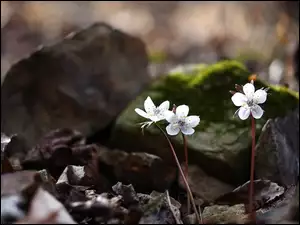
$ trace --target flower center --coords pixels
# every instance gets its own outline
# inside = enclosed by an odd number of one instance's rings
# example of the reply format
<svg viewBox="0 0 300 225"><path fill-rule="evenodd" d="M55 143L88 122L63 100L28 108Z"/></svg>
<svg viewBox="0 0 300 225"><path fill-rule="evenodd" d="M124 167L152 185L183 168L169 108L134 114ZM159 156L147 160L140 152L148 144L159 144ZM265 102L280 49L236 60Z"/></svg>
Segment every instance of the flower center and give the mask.
<svg viewBox="0 0 300 225"><path fill-rule="evenodd" d="M247 103L248 106L251 107L255 104L254 103L253 100L248 100Z"/></svg>
<svg viewBox="0 0 300 225"><path fill-rule="evenodd" d="M178 120L178 125L181 127L185 126L185 122L180 120L179 122Z"/></svg>
<svg viewBox="0 0 300 225"><path fill-rule="evenodd" d="M157 107L154 111L155 116L156 115L160 114L160 111Z"/></svg>
<svg viewBox="0 0 300 225"><path fill-rule="evenodd" d="M163 116L163 114L162 110L161 110L157 108L157 110L156 108L153 112L153 116L155 116L159 117L159 118Z"/></svg>

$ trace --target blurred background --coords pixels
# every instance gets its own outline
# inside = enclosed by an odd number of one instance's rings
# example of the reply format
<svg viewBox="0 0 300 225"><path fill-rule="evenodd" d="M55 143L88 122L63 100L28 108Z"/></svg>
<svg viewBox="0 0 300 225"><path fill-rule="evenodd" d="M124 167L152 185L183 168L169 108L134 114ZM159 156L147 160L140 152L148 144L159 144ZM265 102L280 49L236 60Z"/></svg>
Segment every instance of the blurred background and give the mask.
<svg viewBox="0 0 300 225"><path fill-rule="evenodd" d="M193 1L145 1L141 2L121 1L110 2L100 1L1 1L1 81L3 81L5 74L12 64L24 57L41 45L48 45L56 42L69 33L90 25L94 22L103 21L125 32L142 38L147 45L152 75L156 76L171 68L182 65L198 63L213 63L222 59L233 58L244 62L252 73L257 73L263 79L271 83L286 85L293 89L298 91L298 86L293 75L293 56L299 42L299 1L279 1L239 2L229 1L225 2Z"/></svg>

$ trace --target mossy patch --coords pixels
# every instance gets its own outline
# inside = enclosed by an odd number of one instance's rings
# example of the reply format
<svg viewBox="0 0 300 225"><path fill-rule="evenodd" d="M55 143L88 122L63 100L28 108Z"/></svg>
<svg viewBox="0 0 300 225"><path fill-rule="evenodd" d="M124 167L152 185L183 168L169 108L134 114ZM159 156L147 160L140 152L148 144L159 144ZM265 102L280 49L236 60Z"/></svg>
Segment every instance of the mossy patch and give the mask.
<svg viewBox="0 0 300 225"><path fill-rule="evenodd" d="M197 164L208 173L228 182L238 184L248 180L249 166L249 158L251 145L250 124L250 120L243 121L233 116L238 107L233 105L229 91L234 89L234 84L244 84L248 82L248 77L250 74L243 65L235 61L223 61L213 65L207 66L195 67L194 71L188 74L183 74L179 72L170 74L156 81L135 100L129 106L118 118L112 133L110 142L112 146L121 148L131 151L146 151L160 156L168 161L172 162L172 158L166 141L154 126L147 129L144 136L138 124L146 120L138 115L134 112L135 107L143 109L143 102L149 95L157 106L165 100L169 100L171 104L181 105L185 104L190 107L190 111L189 115L199 115L201 120L194 135L188 138L190 162ZM262 106L265 112L262 119L256 121L256 131L258 136L262 127L267 119L285 115L287 111L295 108L298 103L298 95L294 92L282 87L275 87L271 86L269 92L268 101ZM183 158L183 149L181 136L179 135L172 139L179 157ZM258 80L255 84L256 88L265 87L268 85Z"/></svg>

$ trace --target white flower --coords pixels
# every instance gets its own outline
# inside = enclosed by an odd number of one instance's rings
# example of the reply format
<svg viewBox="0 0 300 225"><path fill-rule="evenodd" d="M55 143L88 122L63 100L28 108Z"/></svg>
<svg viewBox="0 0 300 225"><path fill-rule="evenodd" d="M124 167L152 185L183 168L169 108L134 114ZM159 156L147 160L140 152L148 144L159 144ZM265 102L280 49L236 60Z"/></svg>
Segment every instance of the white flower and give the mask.
<svg viewBox="0 0 300 225"><path fill-rule="evenodd" d="M231 99L235 106L240 106L240 107L237 112L238 112L238 115L241 120L245 120L249 117L250 113L256 119L257 119L261 118L264 112L264 110L257 104L261 104L265 102L267 98L267 94L266 90L262 89L255 91L255 86L251 83L247 83L247 84L243 86L243 90L244 94L238 92L233 95Z"/></svg>
<svg viewBox="0 0 300 225"><path fill-rule="evenodd" d="M176 108L176 114L172 111L166 111L165 115L166 119L170 124L166 127L166 130L169 135L177 135L180 131L185 135L192 135L195 131L193 128L197 126L199 124L200 120L199 116L187 116L189 111L189 107L186 105L181 105Z"/></svg>
<svg viewBox="0 0 300 225"><path fill-rule="evenodd" d="M153 122L157 122L165 119L165 112L168 111L170 105L169 101L165 101L162 103L157 107L154 104L150 97L148 96L144 103L144 105L145 111L142 110L138 108L135 109L135 112L141 116L147 119L149 119Z"/></svg>

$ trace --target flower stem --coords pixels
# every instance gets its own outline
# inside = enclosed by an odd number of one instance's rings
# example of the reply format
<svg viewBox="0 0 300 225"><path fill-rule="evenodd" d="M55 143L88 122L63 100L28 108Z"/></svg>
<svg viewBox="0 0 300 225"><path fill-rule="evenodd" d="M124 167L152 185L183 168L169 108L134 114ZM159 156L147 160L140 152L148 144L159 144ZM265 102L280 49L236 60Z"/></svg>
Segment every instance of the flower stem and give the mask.
<svg viewBox="0 0 300 225"><path fill-rule="evenodd" d="M200 214L200 216L199 216L195 203L191 190L186 179L180 164L173 146L170 140L165 132L159 127L157 123L155 123L155 124L163 134L167 140L169 144L170 148L176 163L185 185L191 199L192 205L195 212L196 218L199 223L202 224L202 220L201 211L199 212Z"/></svg>
<svg viewBox="0 0 300 225"><path fill-rule="evenodd" d="M253 207L254 189L254 176L255 158L255 120L253 116L251 114L251 124L252 142L251 160L250 177L250 182L249 199L249 203L250 221L254 223L256 222L255 208L253 211Z"/></svg>
<svg viewBox="0 0 300 225"><path fill-rule="evenodd" d="M184 145L185 161L185 176L188 182L188 154L187 143L187 139L185 135L183 134L182 134ZM189 216L190 213L190 197L188 193L188 190L187 193L187 212Z"/></svg>

